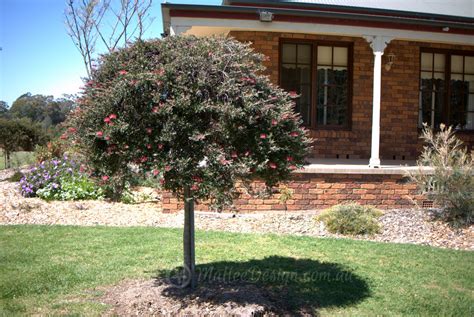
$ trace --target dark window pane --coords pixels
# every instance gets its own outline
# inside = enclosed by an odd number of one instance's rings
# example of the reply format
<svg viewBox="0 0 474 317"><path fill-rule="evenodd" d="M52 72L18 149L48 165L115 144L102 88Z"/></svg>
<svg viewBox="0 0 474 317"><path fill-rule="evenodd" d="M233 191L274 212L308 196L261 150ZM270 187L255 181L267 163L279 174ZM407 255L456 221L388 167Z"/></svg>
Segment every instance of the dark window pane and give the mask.
<svg viewBox="0 0 474 317"><path fill-rule="evenodd" d="M465 129L467 125L467 116L469 96L469 82L454 78L450 82L450 92L451 90L450 99L450 125L454 126L457 129Z"/></svg>
<svg viewBox="0 0 474 317"><path fill-rule="evenodd" d="M318 84L317 109L318 113L317 120L318 125L343 125L347 123L348 101L348 73L346 68L329 69L326 67L318 67Z"/></svg>
<svg viewBox="0 0 474 317"><path fill-rule="evenodd" d="M296 44L283 44L282 47L282 62L285 63L296 63Z"/></svg>

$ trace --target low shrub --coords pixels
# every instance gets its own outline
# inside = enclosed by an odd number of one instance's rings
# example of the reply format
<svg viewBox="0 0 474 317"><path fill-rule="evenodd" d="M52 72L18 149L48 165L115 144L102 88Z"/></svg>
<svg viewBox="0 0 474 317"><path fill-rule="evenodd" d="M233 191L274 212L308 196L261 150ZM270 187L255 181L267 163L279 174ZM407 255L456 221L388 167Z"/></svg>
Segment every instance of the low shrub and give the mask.
<svg viewBox="0 0 474 317"><path fill-rule="evenodd" d="M22 195L26 197L39 197L46 200L69 200L98 199L103 198L103 191L83 170L80 165L64 156L62 159L54 159L43 162L31 169L20 181Z"/></svg>
<svg viewBox="0 0 474 317"><path fill-rule="evenodd" d="M347 204L336 205L326 210L315 219L319 221L323 221L330 232L352 235L359 235L364 234L371 235L379 232L381 228L377 218L383 215L381 211L371 206L364 206L354 203Z"/></svg>
<svg viewBox="0 0 474 317"><path fill-rule="evenodd" d="M24 176L22 172L18 170L16 170L13 175L8 178L7 181L10 182L19 182Z"/></svg>
<svg viewBox="0 0 474 317"><path fill-rule="evenodd" d="M441 124L439 132L435 133L429 126L425 125L421 137L426 143L421 155L417 162L419 167L417 171L410 173L409 176L413 182L417 184L419 191L429 199L433 200L436 205L440 207L441 217L455 225L471 224L474 220L474 163L473 156L455 135L451 127L447 127ZM426 169L427 165L433 168L430 170Z"/></svg>
<svg viewBox="0 0 474 317"><path fill-rule="evenodd" d="M58 139L49 142L45 145L39 145L35 147L35 158L38 163L54 159L63 157L67 149L67 146L64 141Z"/></svg>

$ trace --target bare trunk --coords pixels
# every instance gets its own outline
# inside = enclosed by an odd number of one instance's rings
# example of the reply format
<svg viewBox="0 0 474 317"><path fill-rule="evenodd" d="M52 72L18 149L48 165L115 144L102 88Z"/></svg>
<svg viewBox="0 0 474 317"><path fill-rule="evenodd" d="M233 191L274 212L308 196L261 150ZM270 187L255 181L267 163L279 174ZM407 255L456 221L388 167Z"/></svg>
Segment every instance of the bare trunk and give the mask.
<svg viewBox="0 0 474 317"><path fill-rule="evenodd" d="M184 278L183 287L196 288L195 262L195 238L194 215L194 200L191 195L191 190L187 186L184 191L185 208L184 209L184 230L183 239L184 261Z"/></svg>

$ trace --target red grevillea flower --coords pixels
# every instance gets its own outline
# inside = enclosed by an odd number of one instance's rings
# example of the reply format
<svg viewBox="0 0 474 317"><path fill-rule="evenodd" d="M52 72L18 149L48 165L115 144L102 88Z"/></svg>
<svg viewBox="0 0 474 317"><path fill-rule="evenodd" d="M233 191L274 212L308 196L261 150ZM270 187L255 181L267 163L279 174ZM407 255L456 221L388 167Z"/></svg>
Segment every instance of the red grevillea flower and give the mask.
<svg viewBox="0 0 474 317"><path fill-rule="evenodd" d="M237 158L238 156L237 152L233 151L231 154L232 159L233 158Z"/></svg>
<svg viewBox="0 0 474 317"><path fill-rule="evenodd" d="M152 145L150 144L148 144L146 145L147 149L151 149L152 147Z"/></svg>
<svg viewBox="0 0 474 317"><path fill-rule="evenodd" d="M163 144L159 143L161 144L158 144L157 146L159 150L163 149Z"/></svg>
<svg viewBox="0 0 474 317"><path fill-rule="evenodd" d="M110 140L110 136L106 136L105 139L105 140L109 141Z"/></svg>
<svg viewBox="0 0 474 317"><path fill-rule="evenodd" d="M119 73L121 75L126 75L128 72L125 70L120 70Z"/></svg>
<svg viewBox="0 0 474 317"><path fill-rule="evenodd" d="M151 134L152 132L152 128L146 128L146 132L147 134Z"/></svg>
<svg viewBox="0 0 474 317"><path fill-rule="evenodd" d="M69 127L71 128L68 128L68 132L72 133L76 133L77 131L77 129L73 127Z"/></svg>
<svg viewBox="0 0 474 317"><path fill-rule="evenodd" d="M203 183L201 182L203 181L201 177L197 176L193 176L192 178L195 182L199 183Z"/></svg>
<svg viewBox="0 0 474 317"><path fill-rule="evenodd" d="M298 132L294 131L290 133L290 136L295 137L297 137L299 135Z"/></svg>
<svg viewBox="0 0 474 317"><path fill-rule="evenodd" d="M157 113L159 109L160 108L156 106L152 108L152 112L155 113Z"/></svg>
<svg viewBox="0 0 474 317"><path fill-rule="evenodd" d="M290 165L289 168L291 170L295 170L298 168L294 165Z"/></svg>
<svg viewBox="0 0 474 317"><path fill-rule="evenodd" d="M275 126L278 124L278 121L274 119L273 119L271 123L274 127Z"/></svg>
<svg viewBox="0 0 474 317"><path fill-rule="evenodd" d="M115 114L110 114L109 117L111 120L114 119L118 118L117 117L117 115Z"/></svg>
<svg viewBox="0 0 474 317"><path fill-rule="evenodd" d="M192 188L190 189L195 191L199 189L199 186L196 184L194 184L190 187Z"/></svg>
<svg viewBox="0 0 474 317"><path fill-rule="evenodd" d="M103 182L104 181L108 181L109 180L109 176L105 175L103 176L102 177Z"/></svg>
<svg viewBox="0 0 474 317"><path fill-rule="evenodd" d="M292 162L293 161L293 157L289 156L285 159L289 162Z"/></svg>
<svg viewBox="0 0 474 317"><path fill-rule="evenodd" d="M68 139L68 136L66 134L62 134L60 137L60 139L64 140Z"/></svg>
<svg viewBox="0 0 474 317"><path fill-rule="evenodd" d="M247 150L247 152L246 150L244 154L247 158L250 154L250 151Z"/></svg>
<svg viewBox="0 0 474 317"><path fill-rule="evenodd" d="M264 133L261 133L260 135L260 139L266 139L267 137L268 136Z"/></svg>
<svg viewBox="0 0 474 317"><path fill-rule="evenodd" d="M271 169L276 169L277 167L276 163L271 162L270 161L269 166Z"/></svg>
<svg viewBox="0 0 474 317"><path fill-rule="evenodd" d="M145 156L143 156L140 158L140 162L143 163L147 162L148 160L149 159Z"/></svg>
<svg viewBox="0 0 474 317"><path fill-rule="evenodd" d="M297 98L298 96L298 94L294 91L290 91L289 94L290 97L293 98Z"/></svg>
<svg viewBox="0 0 474 317"><path fill-rule="evenodd" d="M97 133L96 131L96 136L98 137L102 137L103 136L103 132L102 131L98 131Z"/></svg>
<svg viewBox="0 0 474 317"><path fill-rule="evenodd" d="M111 120L109 117L106 117L106 119L105 117L103 121L108 124L109 122L110 124Z"/></svg>
<svg viewBox="0 0 474 317"><path fill-rule="evenodd" d="M154 176L157 176L159 174L159 170L154 169L152 172Z"/></svg>

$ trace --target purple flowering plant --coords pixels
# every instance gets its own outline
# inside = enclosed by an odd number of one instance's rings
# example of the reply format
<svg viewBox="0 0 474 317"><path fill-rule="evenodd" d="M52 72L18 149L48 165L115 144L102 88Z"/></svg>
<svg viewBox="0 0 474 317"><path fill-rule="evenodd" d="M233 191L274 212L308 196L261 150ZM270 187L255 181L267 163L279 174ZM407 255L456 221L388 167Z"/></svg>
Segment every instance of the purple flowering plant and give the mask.
<svg viewBox="0 0 474 317"><path fill-rule="evenodd" d="M90 199L97 199L102 197L102 191L89 176L81 165L64 155L61 159L57 158L50 159L32 167L20 181L21 192L24 197L39 197L46 200L67 200Z"/></svg>

